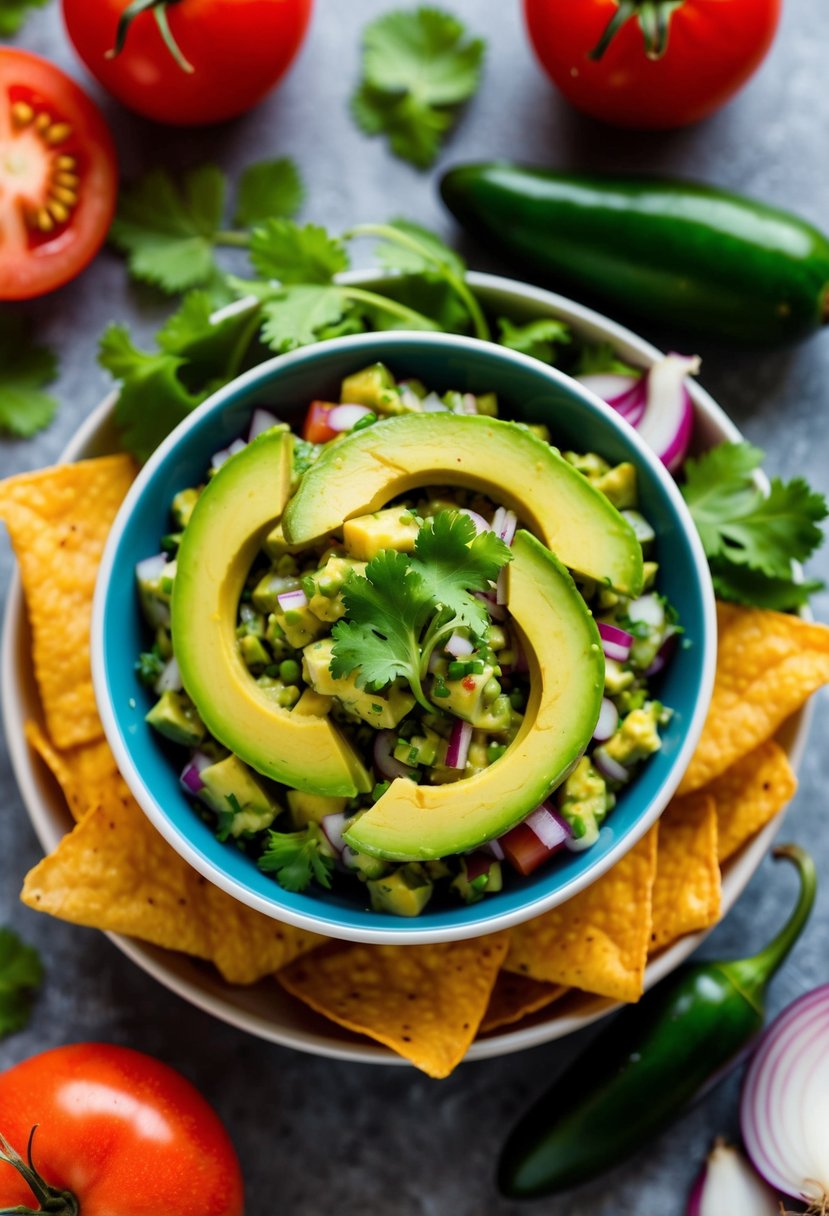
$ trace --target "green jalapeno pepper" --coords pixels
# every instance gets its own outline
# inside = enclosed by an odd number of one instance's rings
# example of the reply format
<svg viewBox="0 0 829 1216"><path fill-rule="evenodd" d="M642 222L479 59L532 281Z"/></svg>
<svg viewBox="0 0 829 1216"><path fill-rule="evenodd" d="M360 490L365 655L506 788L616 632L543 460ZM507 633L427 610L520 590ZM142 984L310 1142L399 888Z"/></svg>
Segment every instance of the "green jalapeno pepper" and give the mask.
<svg viewBox="0 0 829 1216"><path fill-rule="evenodd" d="M769 981L790 951L808 919L815 898L816 874L811 857L796 845L778 848L773 855L787 858L798 867L801 885L797 906L779 935L760 953L744 960L703 962L684 966L613 1021L517 1124L506 1142L499 1165L498 1184L503 1193L513 1198L531 1198L562 1190L591 1179L636 1151L666 1127L694 1097L736 1063L764 1024L764 994Z"/></svg>
<svg viewBox="0 0 829 1216"><path fill-rule="evenodd" d="M805 338L829 321L829 241L816 228L787 212L706 185L646 177L559 173L502 163L462 165L446 173L440 185L443 199L456 218L495 250L525 263L536 276L587 294L626 314L637 314L655 323L691 330L711 338L758 344L783 343Z"/></svg>

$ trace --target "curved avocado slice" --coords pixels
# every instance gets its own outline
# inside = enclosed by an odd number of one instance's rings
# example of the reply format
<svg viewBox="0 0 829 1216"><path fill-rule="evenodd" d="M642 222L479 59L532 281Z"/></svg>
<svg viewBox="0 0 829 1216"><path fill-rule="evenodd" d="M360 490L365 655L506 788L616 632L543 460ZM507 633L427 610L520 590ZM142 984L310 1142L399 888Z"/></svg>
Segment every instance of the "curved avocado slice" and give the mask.
<svg viewBox="0 0 829 1216"><path fill-rule="evenodd" d="M391 499L419 485L460 485L478 490L511 507L567 568L608 584L624 595L637 596L642 590L642 549L631 527L612 504L550 446L516 423L479 416L413 413L385 419L330 446L305 475L284 513L283 530L290 543L309 542L341 526L346 519L376 511Z"/></svg>
<svg viewBox="0 0 829 1216"><path fill-rule="evenodd" d="M283 431L270 431L259 437L221 467L199 498L180 544L171 606L173 646L185 688L211 734L256 771L294 788L320 794L351 797L371 789L371 780L353 750L325 718L298 714L275 704L255 682L239 654L235 632L238 601L250 567L264 537L278 520L291 487L292 438Z"/></svg>
<svg viewBox="0 0 829 1216"><path fill-rule="evenodd" d="M530 666L531 692L522 727L503 756L482 772L452 784L421 787L407 778L396 778L374 806L359 816L345 834L346 841L356 850L392 860L409 861L435 859L472 849L510 829L541 803L566 776L585 750L597 722L604 686L604 658L597 627L572 578L562 564L529 533L520 530L513 544L513 560L507 568L509 610L521 630Z"/></svg>

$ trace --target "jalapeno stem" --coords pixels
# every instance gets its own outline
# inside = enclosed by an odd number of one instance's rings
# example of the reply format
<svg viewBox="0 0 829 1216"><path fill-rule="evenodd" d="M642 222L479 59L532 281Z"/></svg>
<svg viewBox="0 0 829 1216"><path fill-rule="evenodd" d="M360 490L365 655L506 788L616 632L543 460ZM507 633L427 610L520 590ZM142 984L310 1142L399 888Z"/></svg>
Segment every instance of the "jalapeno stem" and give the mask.
<svg viewBox="0 0 829 1216"><path fill-rule="evenodd" d="M800 891L796 905L788 920L776 937L760 952L748 958L723 964L722 969L735 985L752 1004L759 1007L765 989L770 980L785 960L801 933L813 907L816 892L817 878L814 863L810 855L797 845L789 844L775 848L773 855L775 859L787 859L797 867L800 880Z"/></svg>

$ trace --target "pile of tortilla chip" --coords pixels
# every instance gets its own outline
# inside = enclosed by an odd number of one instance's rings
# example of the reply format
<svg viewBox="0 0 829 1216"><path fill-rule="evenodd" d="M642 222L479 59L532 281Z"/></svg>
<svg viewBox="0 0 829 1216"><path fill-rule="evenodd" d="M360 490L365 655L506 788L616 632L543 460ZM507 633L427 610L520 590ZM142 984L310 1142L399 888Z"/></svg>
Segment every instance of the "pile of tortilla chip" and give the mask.
<svg viewBox="0 0 829 1216"><path fill-rule="evenodd" d="M780 725L829 679L829 629L788 615L719 604L719 648L715 691L702 737L675 798L657 824L605 875L568 902L511 930L465 941L423 946L374 946L330 941L271 919L236 902L192 870L157 833L138 807L117 770L97 715L89 666L89 631L94 583L106 536L135 471L129 457L118 455L48 469L0 483L0 508L18 557L32 633L33 659L46 724L28 723L27 736L61 786L77 826L26 878L22 898L28 906L78 924L125 934L211 962L230 984L248 984L274 977L287 992L333 1022L387 1046L434 1078L449 1075L476 1036L505 1027L566 998L571 991L632 1003L642 995L647 958L682 936L712 926L719 917L721 866L786 805L797 785L784 751L773 738Z"/></svg>

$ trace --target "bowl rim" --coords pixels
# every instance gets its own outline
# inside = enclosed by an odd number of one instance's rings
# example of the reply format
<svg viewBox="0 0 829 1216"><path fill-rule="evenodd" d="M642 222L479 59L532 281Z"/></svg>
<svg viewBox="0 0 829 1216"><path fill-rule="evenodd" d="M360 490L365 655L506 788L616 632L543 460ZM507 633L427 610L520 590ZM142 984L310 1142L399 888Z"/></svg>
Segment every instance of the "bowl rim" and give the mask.
<svg viewBox="0 0 829 1216"><path fill-rule="evenodd" d="M716 611L709 570L692 518L673 478L647 445L601 400L570 377L538 361L491 343L453 334L391 331L348 336L283 354L258 365L214 393L175 428L144 465L121 506L108 537L97 578L93 608L91 657L94 689L104 731L126 783L148 819L175 850L194 869L238 901L270 917L328 937L373 944L424 944L463 940L503 930L542 914L587 888L627 853L659 818L679 784L702 730L713 688L716 658ZM312 912L283 905L278 886L268 898L251 889L197 849L156 798L134 760L111 695L104 643L110 623L106 609L122 535L157 471L206 418L216 415L250 391L271 383L298 366L311 365L335 352L343 355L369 353L371 360L382 359L385 350L423 347L474 356L485 349L489 357L530 373L541 383L546 381L601 414L660 486L690 548L693 578L700 597L702 612L701 642L695 703L679 747L660 786L633 825L608 847L606 854L580 873L549 890L500 912L489 900L474 906L469 917L451 925L428 925L428 918L408 920L400 928L377 926L372 912L319 903Z"/></svg>
<svg viewBox="0 0 829 1216"><path fill-rule="evenodd" d="M103 934L130 960L185 1001L225 1023L266 1041L326 1058L391 1067L411 1067L410 1063L379 1044L326 1023L305 1025L300 1029L237 1004L238 989L181 954L106 930ZM27 628L19 568L14 564L4 613L0 667L3 724L11 765L29 820L45 853L54 850L73 825L64 797L28 744L23 729L25 720L40 709L33 683L30 653L19 645ZM471 270L467 282L500 308L533 305L541 312L590 331L591 340L609 340L633 364L647 367L662 354L660 349L623 325L560 294L518 280ZM563 1015L556 1005L474 1040L463 1062L490 1059L538 1047L579 1031L620 1007L615 1002L589 1003L588 1008ZM776 836L787 813L786 806L726 864L723 874L722 920L739 899ZM59 455L61 461L75 461L114 450L109 440L117 391L110 391L78 426ZM739 428L697 380L688 385L694 403L697 426L713 433L712 443L743 440ZM646 991L692 955L712 931L714 926L682 937L648 962L645 974ZM802 764L815 705L810 702L792 719L782 741L794 771ZM356 270L340 275L340 281L361 284L386 282L390 276L381 272ZM769 480L760 472L757 482L767 489Z"/></svg>

